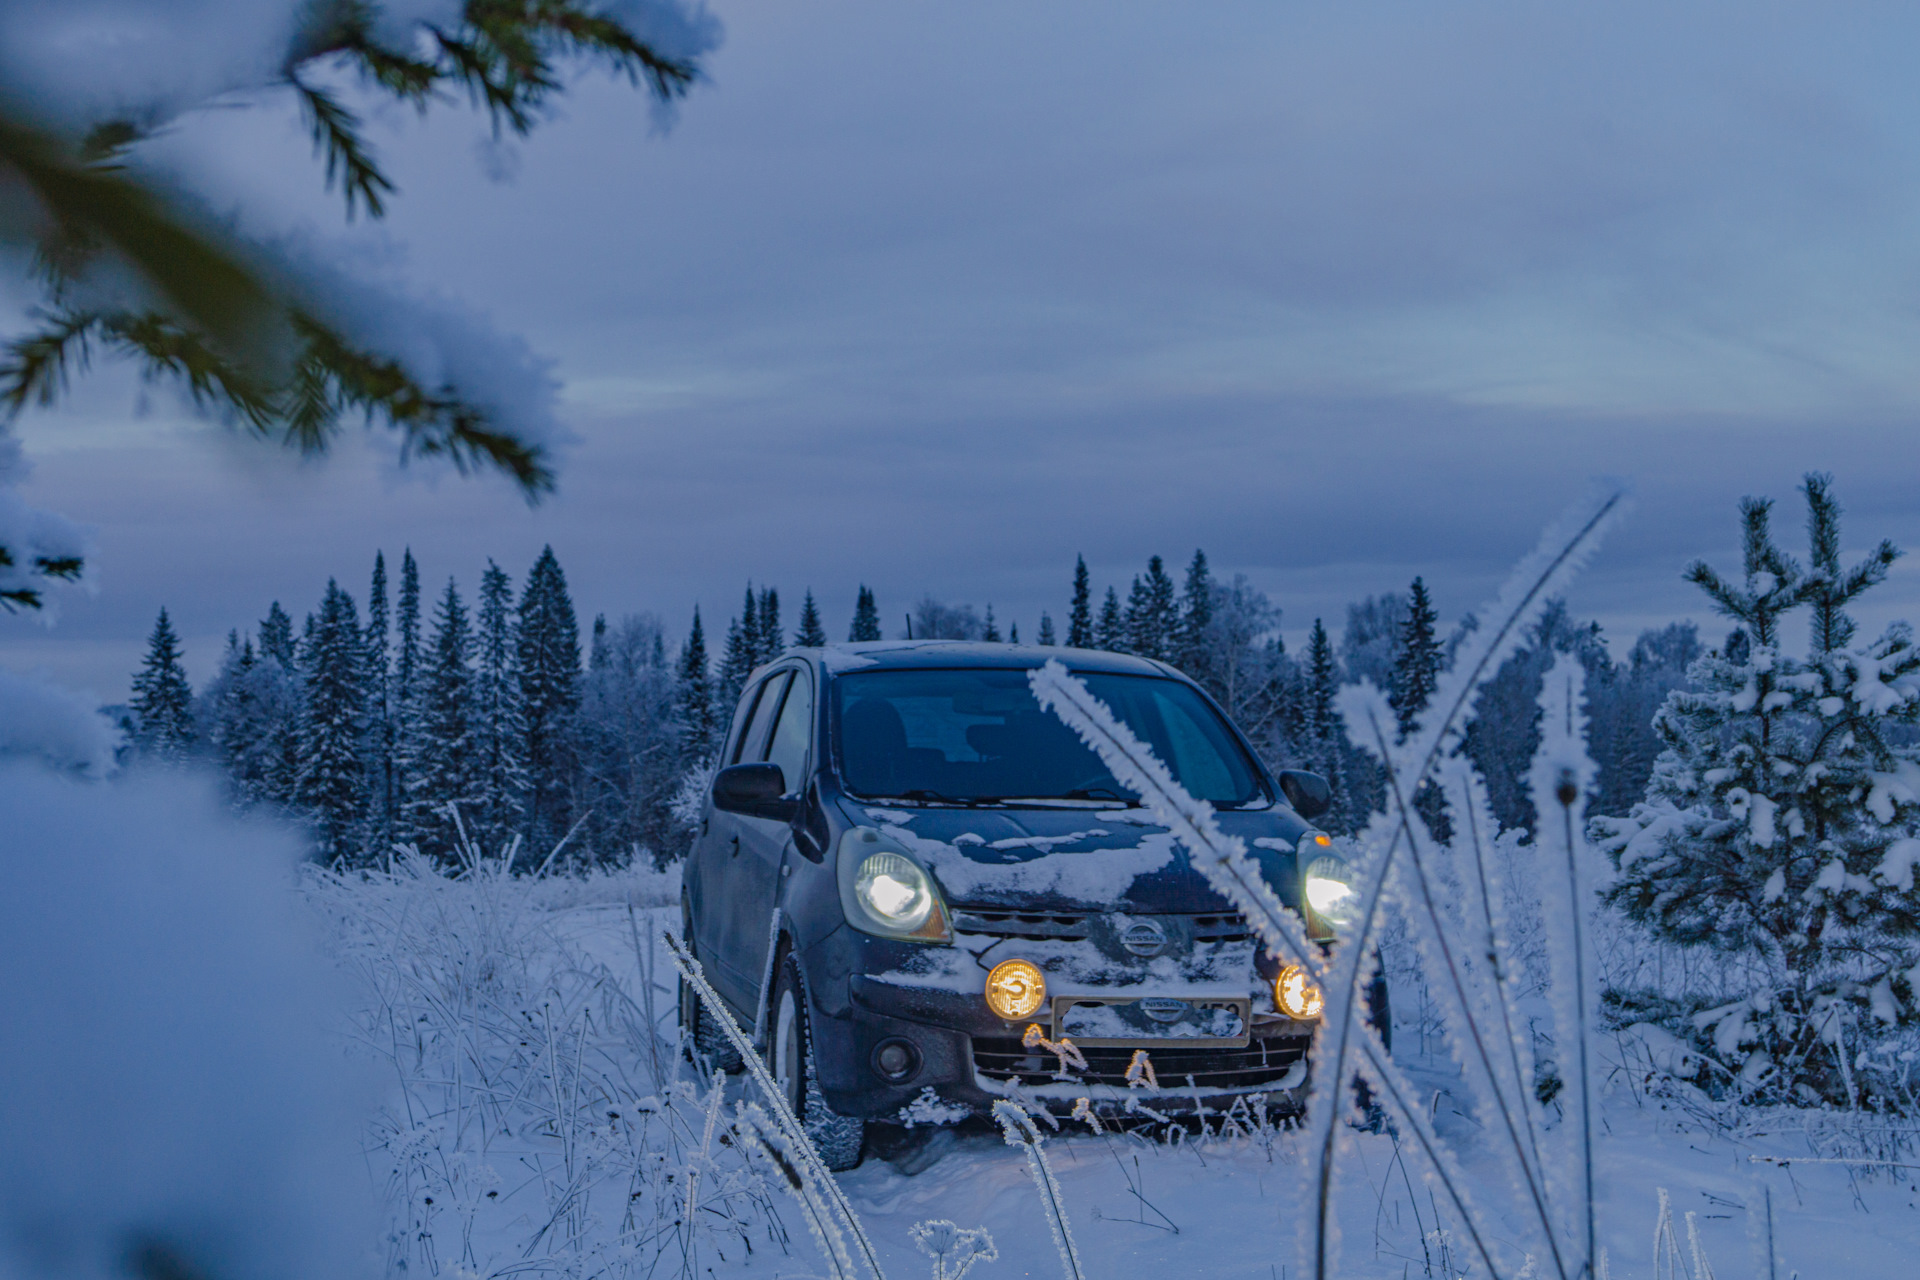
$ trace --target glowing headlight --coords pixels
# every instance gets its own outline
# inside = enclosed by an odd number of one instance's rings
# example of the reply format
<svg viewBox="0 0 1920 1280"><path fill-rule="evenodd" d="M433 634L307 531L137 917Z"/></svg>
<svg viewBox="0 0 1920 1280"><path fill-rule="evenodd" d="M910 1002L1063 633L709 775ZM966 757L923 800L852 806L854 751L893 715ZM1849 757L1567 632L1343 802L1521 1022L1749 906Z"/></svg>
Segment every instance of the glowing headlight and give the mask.
<svg viewBox="0 0 1920 1280"><path fill-rule="evenodd" d="M1310 981L1305 970L1296 965L1287 965L1281 969L1274 982L1274 997L1277 1008L1288 1016L1297 1020L1306 1020L1318 1017L1323 1010L1324 1000L1320 989Z"/></svg>
<svg viewBox="0 0 1920 1280"><path fill-rule="evenodd" d="M1344 928L1353 923L1358 905L1358 897L1352 886L1352 872L1345 860L1330 854L1322 854L1307 862L1303 885L1303 891L1307 904L1314 913L1337 928Z"/></svg>
<svg viewBox="0 0 1920 1280"><path fill-rule="evenodd" d="M1029 1017L1039 1009L1045 1000L1046 988L1044 976L1037 966L1026 960L1015 959L1000 962L989 973L985 988L985 998L991 1010L1002 1019L1013 1021Z"/></svg>
<svg viewBox="0 0 1920 1280"><path fill-rule="evenodd" d="M925 923L934 906L933 890L925 873L910 860L893 852L882 852L868 857L861 863L855 877L854 889L859 903L881 923L893 929L910 931Z"/></svg>

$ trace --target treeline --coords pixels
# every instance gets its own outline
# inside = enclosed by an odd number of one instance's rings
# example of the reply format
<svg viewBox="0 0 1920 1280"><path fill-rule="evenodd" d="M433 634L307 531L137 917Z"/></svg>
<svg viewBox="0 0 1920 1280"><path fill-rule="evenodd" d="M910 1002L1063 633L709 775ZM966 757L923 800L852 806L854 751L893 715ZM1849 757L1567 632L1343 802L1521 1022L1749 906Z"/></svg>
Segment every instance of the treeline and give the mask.
<svg viewBox="0 0 1920 1280"><path fill-rule="evenodd" d="M363 863L403 843L452 858L460 831L491 854L518 839L522 858L544 859L563 843L563 859L598 862L679 856L720 734L750 671L792 646L824 645L830 638L810 589L789 634L776 587L749 587L713 661L699 609L677 644L657 617L596 618L584 648L564 572L548 547L517 592L506 571L488 562L472 610L452 577L429 609L412 552L404 552L391 600L385 555L376 556L363 616L353 595L332 581L300 628L276 601L249 634L231 633L218 673L196 694L185 677L177 634L161 611L126 722L134 749L158 757L210 760L226 775L236 805L273 808L307 825L322 858ZM1304 653L1290 654L1280 635L1280 610L1242 576L1220 583L1197 550L1178 584L1157 555L1123 595L1109 586L1097 607L1085 559L1074 566L1063 637L1043 612L1034 640L1131 653L1172 663L1209 688L1272 766L1310 768L1330 778L1336 799L1329 826L1356 829L1380 802L1378 771L1347 741L1334 706L1340 684L1368 678L1387 689L1404 726L1416 722L1471 615L1443 638L1424 582L1350 605L1339 640L1316 618ZM1690 624L1644 633L1621 662L1612 661L1594 623L1579 624L1557 607L1485 690L1465 747L1487 776L1503 824L1532 825L1521 780L1538 739L1536 700L1542 674L1556 652L1575 652L1587 668L1601 813L1624 813L1642 796L1658 747L1652 714L1702 649ZM1003 639L993 614L927 596L902 619L916 638ZM861 585L846 637L856 642L884 637L874 592Z"/></svg>

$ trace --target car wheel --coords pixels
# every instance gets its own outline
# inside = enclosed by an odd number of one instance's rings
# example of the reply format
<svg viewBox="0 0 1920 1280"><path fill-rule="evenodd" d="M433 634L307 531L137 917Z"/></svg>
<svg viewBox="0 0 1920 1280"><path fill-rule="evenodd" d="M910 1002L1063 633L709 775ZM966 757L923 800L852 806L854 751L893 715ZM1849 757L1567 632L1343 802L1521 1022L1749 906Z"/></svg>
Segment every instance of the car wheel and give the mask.
<svg viewBox="0 0 1920 1280"><path fill-rule="evenodd" d="M744 1061L731 1040L715 1020L713 1012L706 1008L691 984L683 976L678 983L678 1017L684 1048L691 1062L709 1064L706 1070L716 1068L731 1074L744 1070ZM692 951L690 914L683 907L682 939L688 950Z"/></svg>
<svg viewBox="0 0 1920 1280"><path fill-rule="evenodd" d="M781 963L769 1009L767 1052L769 1068L784 1099L829 1170L840 1171L856 1167L860 1161L866 1123L861 1118L838 1115L830 1110L818 1085L803 986L797 959L790 952Z"/></svg>

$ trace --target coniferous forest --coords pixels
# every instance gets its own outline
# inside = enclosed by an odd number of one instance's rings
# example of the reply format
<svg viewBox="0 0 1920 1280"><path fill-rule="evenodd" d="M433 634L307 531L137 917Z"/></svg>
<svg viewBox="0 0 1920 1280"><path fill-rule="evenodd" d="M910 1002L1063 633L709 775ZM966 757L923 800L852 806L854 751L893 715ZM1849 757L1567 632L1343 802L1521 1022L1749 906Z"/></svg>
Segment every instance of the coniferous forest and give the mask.
<svg viewBox="0 0 1920 1280"><path fill-rule="evenodd" d="M789 625L777 586L750 584L715 644L697 607L680 634L651 613L580 623L558 557L547 547L519 584L490 559L471 598L452 575L434 589L408 549L393 569L377 554L362 599L332 580L299 626L279 600L252 627L231 632L216 675L196 693L185 676L180 642L164 609L156 622L125 722L134 751L160 758L209 761L224 774L234 804L296 816L322 860L360 866L406 844L450 860L462 835L492 853L518 840L517 858L579 866L672 860L683 853L711 755L749 673L790 647L887 638L873 590L861 584L852 618L830 630L809 588ZM1424 581L1349 604L1344 619L1314 619L1304 651L1290 652L1280 636L1281 606L1241 576L1222 582L1197 550L1178 581L1158 555L1125 587L1097 593L1083 558L1063 577L1065 632L1043 611L1029 641L1126 652L1174 664L1210 690L1273 768L1307 768L1328 777L1336 800L1324 826L1354 832L1382 802L1377 764L1348 741L1333 702L1339 686L1367 679L1386 691L1404 730L1418 719L1460 639L1477 625L1471 614L1446 625ZM1483 692L1465 749L1487 777L1494 814L1506 828L1532 827L1524 775L1539 741L1537 703L1544 673L1557 654L1575 654L1586 673L1599 778L1596 813L1624 816L1643 796L1659 749L1653 714L1704 651L1695 626L1681 622L1642 634L1616 659L1598 629L1556 604ZM925 594L903 612L891 637L1020 643L1019 623Z"/></svg>

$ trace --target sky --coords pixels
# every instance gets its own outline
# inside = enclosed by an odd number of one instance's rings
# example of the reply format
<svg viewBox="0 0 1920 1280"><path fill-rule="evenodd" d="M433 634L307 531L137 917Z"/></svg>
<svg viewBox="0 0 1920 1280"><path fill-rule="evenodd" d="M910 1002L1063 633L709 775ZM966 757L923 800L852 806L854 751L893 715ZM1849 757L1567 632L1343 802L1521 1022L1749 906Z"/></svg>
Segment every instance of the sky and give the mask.
<svg viewBox="0 0 1920 1280"><path fill-rule="evenodd" d="M94 591L64 596L52 621L0 616L0 664L120 702L159 608L171 611L197 678L211 673L227 630L252 626L275 598L300 617L333 576L362 599L375 552L412 547L431 591L454 574L470 596L489 557L519 579L546 543L559 555L583 617L653 611L679 636L696 606L719 633L749 580L779 587L791 626L805 588L842 635L860 583L874 587L890 634L922 593L993 610L1030 638L1043 608L1063 624L1075 555L1121 593L1154 553L1182 567L1195 549L1273 596L1291 642L1353 601L1424 575L1445 618L1480 605L1549 520L1598 475L1627 478L1638 505L1571 595L1622 651L1641 628L1708 614L1679 571L1698 556L1737 570L1736 503L1747 493L1777 497L1784 541L1801 544L1800 475L1833 472L1854 557L1882 538L1919 548L1920 84L1908 64L1920 17L1901 5L1212 3L717 0L726 38L668 129L633 88L586 71L531 139L500 145L465 107L376 111L369 129L399 190L384 221L346 223L287 101L267 92L187 115L149 150L259 234L314 234L399 288L456 302L550 360L567 441L556 495L531 508L502 481L395 463L390 441L353 430L325 461L302 462L196 418L173 396L103 362L59 406L14 424L34 469L22 495L94 529ZM1920 558L1909 559L1860 613L1872 627L1920 611ZM16 273L3 283L9 323L33 300Z"/></svg>

